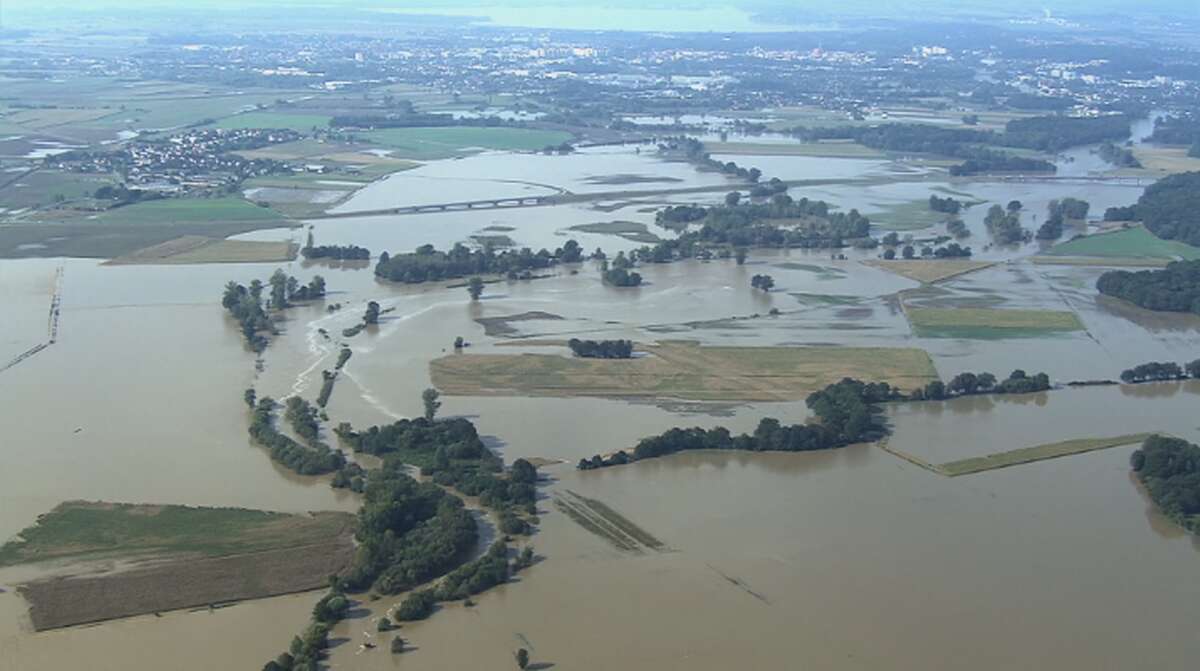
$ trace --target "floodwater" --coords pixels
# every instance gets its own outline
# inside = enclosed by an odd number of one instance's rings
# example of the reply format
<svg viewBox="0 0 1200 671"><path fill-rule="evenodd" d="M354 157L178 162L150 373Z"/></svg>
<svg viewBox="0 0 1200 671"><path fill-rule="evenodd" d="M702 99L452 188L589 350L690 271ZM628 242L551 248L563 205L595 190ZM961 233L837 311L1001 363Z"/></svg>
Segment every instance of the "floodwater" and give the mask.
<svg viewBox="0 0 1200 671"><path fill-rule="evenodd" d="M749 432L764 415L795 423L807 417L803 403L703 404L576 398L447 397L441 414L469 416L504 458L545 457L569 462L547 468L540 528L532 541L543 561L468 609L453 604L400 632L415 649L398 658L359 646L391 598L338 628L331 663L337 669L490 668L510 664L512 649L527 647L535 663L563 668L807 668L840 669L1185 668L1200 651L1190 626L1200 616L1198 543L1161 518L1128 475L1129 446L949 480L867 445L813 454L688 454L593 472L576 472L569 464L675 426L723 426ZM281 266L303 281L324 274L339 312L317 305L293 308L258 370L218 302L224 281L265 279L277 265L105 266L86 260L65 261L60 342L0 375L0 537L8 538L65 498L236 506L288 511L357 509L356 497L278 468L247 439L242 390L253 384L260 395L313 397L342 344L341 330L359 320L368 299L390 309L378 325L345 342L355 351L328 404L329 426L345 420L361 427L419 414L430 359L449 354L456 335L471 342L470 352L513 352L474 320L540 310L563 318L513 323L516 337L678 339L729 345L837 344L926 348L944 379L964 370L1044 370L1056 381L1115 376L1140 361L1194 359L1198 320L1145 313L1098 299L1093 286L1100 269L1033 266L1034 244L985 253L1000 264L931 289L860 263L878 252L754 252L746 264L695 261L644 267L645 287L621 290L601 284L594 263L558 269L550 280L488 284L481 302L471 302L464 289L379 283L368 269L295 262ZM208 612L171 613L39 634L30 631L12 570L0 573L0 669L256 668L282 650L307 619L316 594L269 599ZM944 460L1072 438L1161 430L1200 440L1193 411L1200 386L1190 383L1062 390L1039 395L891 406L892 446ZM611 212L595 204L315 221L316 241L400 252L430 241L441 248L495 226L523 245L554 248L571 238L611 253L640 245L614 236L570 231L571 225L622 220L652 224L656 203L718 201L719 192L613 202ZM364 189L355 208L407 205L405 188L439 201L461 200L459 187L491 199L511 186L494 175L575 191L646 175L661 180L629 189L665 189L725 178L621 148L565 157L487 155L430 164ZM826 197L844 207L925 198L939 185L1000 203L1019 197L1031 215L1057 196L1085 197L1097 209L1134 200L1139 187L1106 183L994 183L930 177L926 181L793 190L793 196ZM1074 310L1087 330L1053 337L989 340L916 337L893 295L921 303ZM0 261L1 347L18 353L42 340L58 260ZM669 545L669 553L621 553L556 511L550 498L568 490L605 501ZM986 243L980 204L967 211L973 246ZM778 289L767 294L749 289L750 276L772 274ZM273 230L244 235L255 240L300 236L301 231Z"/></svg>

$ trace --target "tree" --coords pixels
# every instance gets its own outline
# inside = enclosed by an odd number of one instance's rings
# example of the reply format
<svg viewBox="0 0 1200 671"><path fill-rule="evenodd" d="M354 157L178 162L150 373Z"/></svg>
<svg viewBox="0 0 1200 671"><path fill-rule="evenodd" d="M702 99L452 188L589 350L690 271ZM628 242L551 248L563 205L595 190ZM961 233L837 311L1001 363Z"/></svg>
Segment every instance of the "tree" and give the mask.
<svg viewBox="0 0 1200 671"><path fill-rule="evenodd" d="M470 296L473 301L477 301L483 293L484 287L484 283L481 277L477 276L473 276L469 279L467 288Z"/></svg>
<svg viewBox="0 0 1200 671"><path fill-rule="evenodd" d="M734 191L726 194L724 201L726 206L733 207L738 205L741 199L741 195L740 192Z"/></svg>
<svg viewBox="0 0 1200 671"><path fill-rule="evenodd" d="M455 350L459 350L463 349L466 343L462 336L457 336L454 341L453 345Z"/></svg>
<svg viewBox="0 0 1200 671"><path fill-rule="evenodd" d="M402 637L397 635L392 640L390 646L391 652L394 654L399 654L405 651L405 642Z"/></svg>
<svg viewBox="0 0 1200 671"><path fill-rule="evenodd" d="M737 247L735 250L735 258L737 265L744 265L747 258L747 251L745 247Z"/></svg>
<svg viewBox="0 0 1200 671"><path fill-rule="evenodd" d="M256 404L256 391L252 388L247 388L244 392L244 400L249 407L253 408Z"/></svg>
<svg viewBox="0 0 1200 671"><path fill-rule="evenodd" d="M769 275L759 275L757 274L752 277L751 284L753 288L768 292L774 287L774 279Z"/></svg>
<svg viewBox="0 0 1200 671"><path fill-rule="evenodd" d="M391 620L387 617L383 615L378 622L377 627L377 632L385 632L390 631L393 627Z"/></svg>
<svg viewBox="0 0 1200 671"><path fill-rule="evenodd" d="M915 251L913 245L905 245L902 250L902 255L905 260L912 260L915 256Z"/></svg>
<svg viewBox="0 0 1200 671"><path fill-rule="evenodd" d="M883 260L894 260L896 256L895 250L891 248L887 248L883 253Z"/></svg>
<svg viewBox="0 0 1200 671"><path fill-rule="evenodd" d="M439 398L440 394L435 388L426 388L422 394L422 399L424 407L424 415L427 420L432 421L436 415L441 405Z"/></svg>
<svg viewBox="0 0 1200 671"><path fill-rule="evenodd" d="M760 179L762 175L762 171L755 167L753 167L748 170L747 175L748 180L753 183L757 183Z"/></svg>
<svg viewBox="0 0 1200 671"><path fill-rule="evenodd" d="M523 648L517 650L515 657L518 667L523 670L526 669L529 663L529 654L527 650Z"/></svg>
<svg viewBox="0 0 1200 671"><path fill-rule="evenodd" d="M271 306L277 310L287 307L288 287L288 277L282 269L277 269L269 279L269 284L271 288Z"/></svg>
<svg viewBox="0 0 1200 671"><path fill-rule="evenodd" d="M512 464L510 468L510 479L512 482L525 483L534 483L537 479L537 470L530 462L522 458L518 458Z"/></svg>
<svg viewBox="0 0 1200 671"><path fill-rule="evenodd" d="M1010 201L1007 205L1007 211L1010 213L1015 213L1020 211L1023 207L1022 202L1014 199Z"/></svg>
<svg viewBox="0 0 1200 671"><path fill-rule="evenodd" d="M374 301L369 301L363 318L364 323L369 325L378 324L380 312L380 305Z"/></svg>

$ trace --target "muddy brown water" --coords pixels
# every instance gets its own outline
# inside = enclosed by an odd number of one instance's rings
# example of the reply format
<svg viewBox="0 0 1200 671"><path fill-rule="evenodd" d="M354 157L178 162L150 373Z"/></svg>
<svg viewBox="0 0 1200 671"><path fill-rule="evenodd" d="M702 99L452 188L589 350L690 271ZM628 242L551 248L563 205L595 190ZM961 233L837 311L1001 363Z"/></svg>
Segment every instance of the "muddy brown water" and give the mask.
<svg viewBox="0 0 1200 671"><path fill-rule="evenodd" d="M1111 668L1186 667L1200 650L1189 627L1200 615L1200 554L1195 541L1158 516L1128 475L1128 447L949 480L920 469L868 445L815 454L689 454L584 474L566 465L547 468L541 528L532 541L543 560L513 583L478 598L475 609L452 605L400 632L415 649L401 658L359 647L390 599L372 604L371 614L338 626L334 668L508 668L514 648L528 647L535 663L585 669L688 668ZM67 261L61 342L0 375L0 536L9 537L66 498L230 506L288 511L357 509L356 497L332 491L323 480L290 475L247 441L241 391L252 383L261 394L316 396L322 368L332 368L345 329L360 317L368 299L392 309L378 325L347 341L355 353L338 382L328 409L331 419L365 426L419 413L430 359L447 354L459 334L478 352L503 351L475 320L541 310L564 318L516 323L518 337L686 338L711 345L839 344L927 348L943 378L964 370L1045 370L1056 380L1116 376L1122 368L1145 360L1194 358L1195 323L1116 309L1094 296L1095 268L1037 268L1020 259L1029 249L1001 257L1012 262L950 282L933 300L986 299L1002 306L1076 310L1087 331L1049 338L980 341L913 337L891 294L918 284L823 252L757 253L748 264L687 262L642 269L648 285L631 291L605 287L590 264L549 280L489 285L481 302L471 303L464 289L381 285L369 270L284 266L303 280L322 273L344 310L330 314L319 305L294 308L259 372L217 303L224 281L266 278L276 266L104 267L92 261ZM37 569L0 571L0 669L260 668L302 628L317 595L308 594L33 635L13 585ZM897 445L941 460L1073 438L1162 429L1197 441L1195 383L1069 390L1042 396L900 406L889 410ZM802 422L804 404L700 405L600 399L444 398L443 414L469 416L504 457L535 456L575 461L678 425L723 426L747 432L765 415ZM524 244L562 243L561 229L593 215L574 207L318 223L319 242L345 242L367 230L372 248L403 249L430 235L452 240L501 222ZM620 552L555 510L550 498L566 489L604 501L665 542L672 551L639 555ZM3 262L6 348L38 339L56 261ZM773 274L779 290L766 295L749 290L751 274ZM597 236L605 249L627 248L611 236Z"/></svg>

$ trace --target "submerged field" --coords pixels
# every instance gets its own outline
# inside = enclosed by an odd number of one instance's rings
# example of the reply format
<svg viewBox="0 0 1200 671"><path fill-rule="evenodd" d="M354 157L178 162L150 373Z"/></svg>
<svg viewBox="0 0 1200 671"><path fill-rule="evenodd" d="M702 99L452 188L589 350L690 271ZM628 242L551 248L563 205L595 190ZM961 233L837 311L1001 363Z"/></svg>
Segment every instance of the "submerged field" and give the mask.
<svg viewBox="0 0 1200 671"><path fill-rule="evenodd" d="M975 308L944 308L907 306L904 310L916 334L925 337L965 338L991 339L996 338L1032 337L1083 330L1083 326L1075 313L1066 311Z"/></svg>
<svg viewBox="0 0 1200 671"><path fill-rule="evenodd" d="M291 515L252 510L75 502L65 503L39 518L38 524L22 531L18 538L0 548L0 566L54 561L52 575L25 584L19 589L30 604L30 617L37 631L147 613L223 603L318 588L329 576L347 566L352 554L352 516L342 513Z"/></svg>
<svg viewBox="0 0 1200 671"><path fill-rule="evenodd" d="M112 260L110 264L167 264L240 263L285 262L296 259L298 245L288 241L254 241L228 240L190 235L138 250Z"/></svg>
<svg viewBox="0 0 1200 671"><path fill-rule="evenodd" d="M451 395L644 397L704 401L772 401L798 400L846 376L885 382L909 390L938 378L931 360L923 350L908 348L813 347L703 347L692 343L666 342L637 348L647 355L625 360L590 359L541 354L457 354L434 360L430 365L433 382L443 392Z"/></svg>
<svg viewBox="0 0 1200 671"><path fill-rule="evenodd" d="M572 135L564 131L505 127L450 126L446 127L421 127L372 130L364 135L367 139L379 145L393 149L398 157L421 159L443 158L481 150L537 151L549 146L555 146L572 139Z"/></svg>

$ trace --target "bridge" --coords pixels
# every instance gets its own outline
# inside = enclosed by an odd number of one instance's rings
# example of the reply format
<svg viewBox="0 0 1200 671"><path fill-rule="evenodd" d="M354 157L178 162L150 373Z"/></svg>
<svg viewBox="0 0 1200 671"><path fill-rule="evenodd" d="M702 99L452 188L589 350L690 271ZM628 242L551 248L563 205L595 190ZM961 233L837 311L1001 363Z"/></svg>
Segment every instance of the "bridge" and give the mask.
<svg viewBox="0 0 1200 671"><path fill-rule="evenodd" d="M474 211L511 208L524 208L550 205L558 202L555 196L529 196L519 197L414 205L391 208L333 213L304 217L308 219L333 219L359 217L368 217L392 215L405 215L459 211Z"/></svg>
<svg viewBox="0 0 1200 671"><path fill-rule="evenodd" d="M1093 175L1081 176L1064 176L1049 174L1042 175L1032 174L1022 175L995 175L991 179L1006 182L1065 182L1102 183L1119 185L1138 186L1147 185L1154 182L1157 178L1151 178L1132 176L1097 176Z"/></svg>

